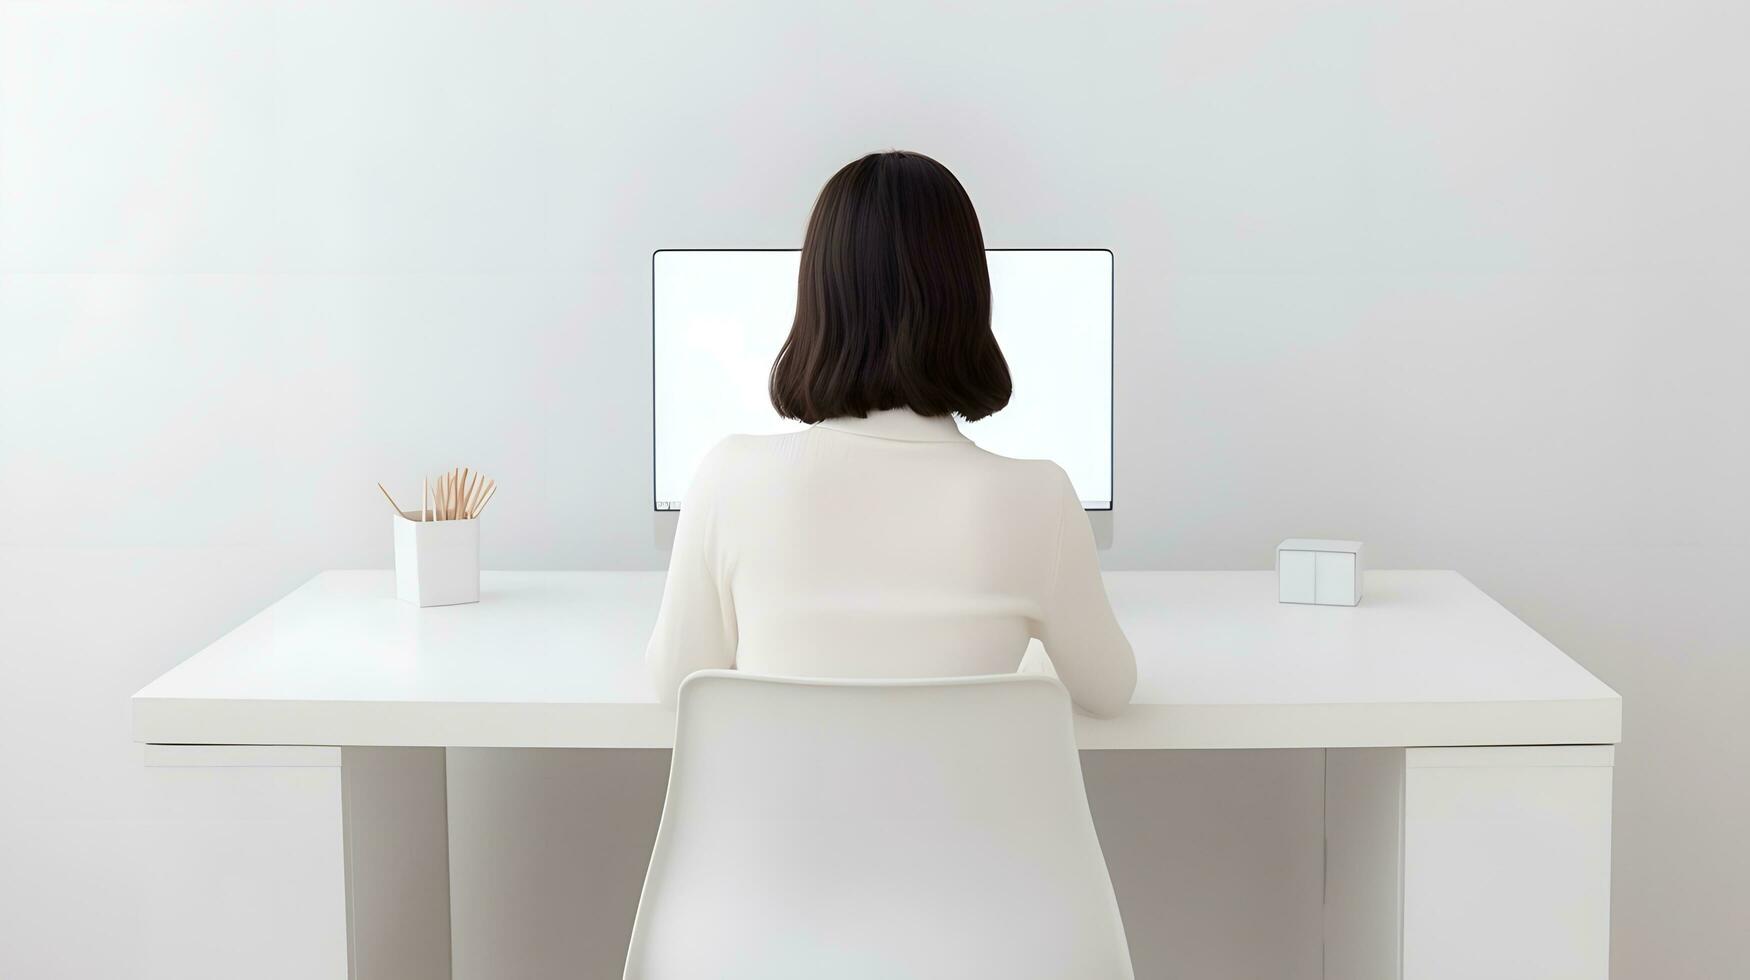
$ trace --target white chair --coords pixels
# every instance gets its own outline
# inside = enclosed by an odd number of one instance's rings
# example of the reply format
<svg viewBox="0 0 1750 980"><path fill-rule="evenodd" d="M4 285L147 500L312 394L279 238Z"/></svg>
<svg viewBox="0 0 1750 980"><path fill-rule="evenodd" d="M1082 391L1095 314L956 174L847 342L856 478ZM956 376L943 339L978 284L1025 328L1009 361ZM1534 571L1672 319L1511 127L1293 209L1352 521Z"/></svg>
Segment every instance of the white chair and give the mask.
<svg viewBox="0 0 1750 980"><path fill-rule="evenodd" d="M915 978L1030 980L1129 980L1133 975L1122 923L1085 797L1067 694L1055 678L1033 675L894 681L776 679L726 671L701 671L683 683L668 795L632 936L625 975L630 980L911 980Z"/></svg>

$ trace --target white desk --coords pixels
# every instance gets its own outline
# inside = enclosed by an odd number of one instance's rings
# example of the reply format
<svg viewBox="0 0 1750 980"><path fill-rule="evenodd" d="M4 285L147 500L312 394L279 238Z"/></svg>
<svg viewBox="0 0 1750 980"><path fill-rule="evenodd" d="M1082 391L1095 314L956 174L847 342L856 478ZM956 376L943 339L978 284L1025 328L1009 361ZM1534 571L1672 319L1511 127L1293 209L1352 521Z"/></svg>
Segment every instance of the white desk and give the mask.
<svg viewBox="0 0 1750 980"><path fill-rule="evenodd" d="M662 594L662 574L653 572L486 572L481 604L421 609L396 601L388 572L330 571L319 576L140 691L133 699L137 740L151 743L541 747L669 747L674 715L655 703L641 656ZM1117 572L1106 576L1114 605L1138 655L1139 681L1131 710L1119 720L1077 719L1083 748L1111 749L1607 744L1620 740L1620 700L1615 693L1454 572L1381 572L1369 574L1365 604L1354 609L1277 604L1272 572Z"/></svg>
<svg viewBox="0 0 1750 980"><path fill-rule="evenodd" d="M1607 968L1611 746L1621 737L1619 696L1454 572L1369 572L1364 602L1356 609L1278 605L1272 572L1118 572L1106 576L1114 605L1138 655L1139 682L1132 709L1118 720L1076 719L1084 749L1328 748L1327 839L1327 976L1334 978L1603 978ZM439 919L447 958L447 909L364 899L361 892L393 897L413 887L408 867L430 867L444 836L427 812L445 747L667 747L674 715L653 702L641 655L660 597L660 572L484 573L481 604L421 610L396 601L391 572L325 572L138 692L133 699L135 734L155 766L336 766L335 831L345 836L351 925L347 948L355 976L408 976L437 968ZM421 846L431 861L405 861L407 849ZM375 854L392 843L402 859Z"/></svg>

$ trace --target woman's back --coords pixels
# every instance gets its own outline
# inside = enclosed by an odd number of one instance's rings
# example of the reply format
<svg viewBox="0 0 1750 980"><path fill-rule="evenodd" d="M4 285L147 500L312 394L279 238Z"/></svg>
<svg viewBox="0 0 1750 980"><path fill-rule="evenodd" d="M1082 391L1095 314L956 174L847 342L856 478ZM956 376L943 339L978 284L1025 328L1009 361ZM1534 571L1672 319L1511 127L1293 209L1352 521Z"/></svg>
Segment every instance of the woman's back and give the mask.
<svg viewBox="0 0 1750 980"><path fill-rule="evenodd" d="M683 677L698 669L735 667L766 674L825 677L938 677L1013 672L1033 636L1042 640L1059 677L1079 707L1113 715L1127 703L1135 683L1134 657L1109 607L1085 514L1066 475L1051 462L1014 460L984 452L961 435L952 419L980 420L1006 407L1014 390L1009 368L991 329L991 292L982 232L966 191L944 166L919 154L893 151L868 155L839 170L820 192L803 238L794 320L770 374L769 393L776 415L813 424L795 435L728 438L698 467L682 507L664 598L648 652L661 698L673 704Z"/></svg>
<svg viewBox="0 0 1750 980"><path fill-rule="evenodd" d="M1088 711L1113 714L1127 703L1135 679L1131 651L1111 614L1099 575L1088 521L1066 476L1051 462L1007 459L981 450L959 432L953 420L895 409L860 418L831 419L789 436L731 436L703 463L683 506L665 599L649 652L665 700L693 669L731 666L761 674L828 677L921 677L1014 672L1032 636L1042 639L1072 697Z"/></svg>

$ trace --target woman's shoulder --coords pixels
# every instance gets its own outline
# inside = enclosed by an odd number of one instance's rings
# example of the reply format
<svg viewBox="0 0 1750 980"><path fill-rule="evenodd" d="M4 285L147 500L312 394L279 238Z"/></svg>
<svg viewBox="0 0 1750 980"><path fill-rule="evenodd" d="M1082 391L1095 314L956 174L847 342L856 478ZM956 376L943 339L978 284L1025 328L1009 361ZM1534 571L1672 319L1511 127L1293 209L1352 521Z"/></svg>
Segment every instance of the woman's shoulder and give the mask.
<svg viewBox="0 0 1750 980"><path fill-rule="evenodd" d="M690 498L717 493L771 473L770 459L790 452L796 440L806 432L761 435L734 434L723 437L703 457L695 470L693 483L688 492Z"/></svg>
<svg viewBox="0 0 1750 980"><path fill-rule="evenodd" d="M801 438L807 436L809 429L795 432L776 434L733 434L723 437L707 452L700 465L701 472L708 468L730 471L756 463L763 459L786 452Z"/></svg>
<svg viewBox="0 0 1750 980"><path fill-rule="evenodd" d="M993 470L1007 479L1054 494L1071 489L1071 483L1066 471L1055 461L1048 459L1009 457L978 447L979 454Z"/></svg>
<svg viewBox="0 0 1750 980"><path fill-rule="evenodd" d="M971 479L978 492L1004 504L995 510L1014 519L1054 522L1068 500L1076 496L1066 471L1054 460L1005 456L980 447L974 447L974 452L968 454L977 474Z"/></svg>

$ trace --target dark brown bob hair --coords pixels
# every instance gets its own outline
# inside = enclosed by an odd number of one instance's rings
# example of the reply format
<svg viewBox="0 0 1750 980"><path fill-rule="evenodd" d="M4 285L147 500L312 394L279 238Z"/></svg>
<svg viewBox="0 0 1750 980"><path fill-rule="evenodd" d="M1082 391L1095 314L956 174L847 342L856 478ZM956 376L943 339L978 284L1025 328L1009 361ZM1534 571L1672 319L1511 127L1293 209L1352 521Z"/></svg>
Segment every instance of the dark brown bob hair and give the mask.
<svg viewBox="0 0 1750 980"><path fill-rule="evenodd" d="M801 256L796 309L792 327L771 368L769 398L780 415L807 423L903 407L925 416L957 414L970 422L990 415L1007 405L1013 389L1007 363L992 333L990 285L981 228L969 196L948 168L922 154L895 151L870 154L842 168L822 188L807 226Z"/></svg>

